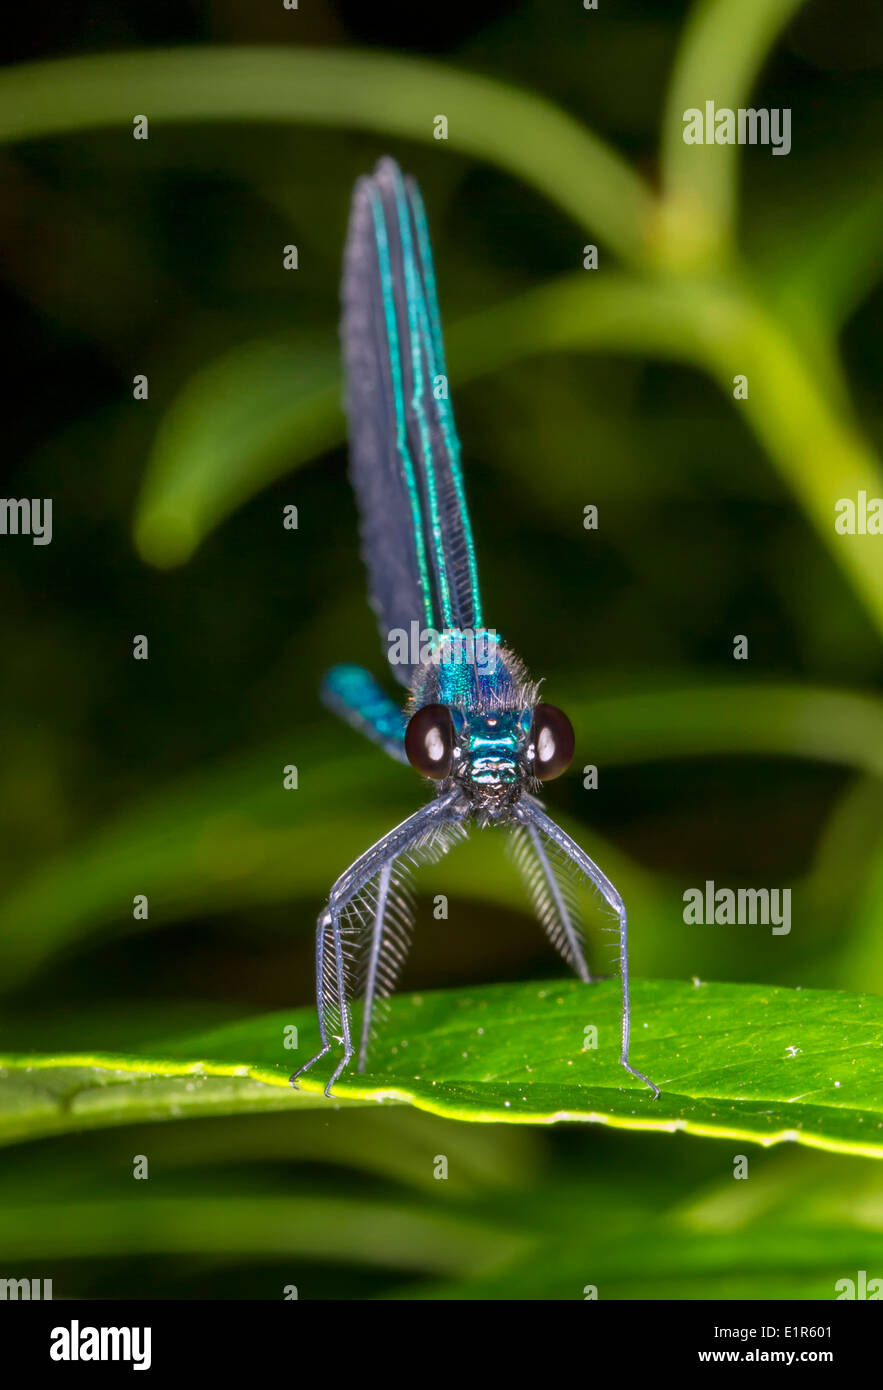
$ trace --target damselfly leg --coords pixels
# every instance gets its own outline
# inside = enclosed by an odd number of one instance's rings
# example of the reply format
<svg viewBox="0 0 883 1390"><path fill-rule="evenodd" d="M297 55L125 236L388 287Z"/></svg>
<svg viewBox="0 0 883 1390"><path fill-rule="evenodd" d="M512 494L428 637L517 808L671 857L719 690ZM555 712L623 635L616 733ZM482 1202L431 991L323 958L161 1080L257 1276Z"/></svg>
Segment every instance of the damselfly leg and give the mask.
<svg viewBox="0 0 883 1390"><path fill-rule="evenodd" d="M397 861L414 862L444 854L454 838L464 833L460 825L459 793L454 791L427 804L379 840L334 883L327 908L318 921L316 945L316 990L321 1049L290 1077L291 1084L327 1054L336 1038L330 1030L337 1021L344 1054L325 1087L325 1094L330 1096L333 1085L354 1056L350 1003L356 987L356 953L364 947L365 928L369 928L367 969L364 978L365 1007L360 1045L359 1070L363 1069L373 1012L382 977L385 951L390 939L387 931L391 887ZM346 923L355 923L357 939L352 941L353 927ZM391 971L401 960L390 963Z"/></svg>
<svg viewBox="0 0 883 1390"><path fill-rule="evenodd" d="M552 843L589 879L616 914L618 923L619 949L619 966L621 982L621 1065L653 1091L655 1098L659 1096L659 1088L646 1076L629 1063L630 1031L630 1003L626 909L620 894L599 868L581 848L545 811L540 803L532 796L526 795L518 807L517 818L529 829L533 829Z"/></svg>

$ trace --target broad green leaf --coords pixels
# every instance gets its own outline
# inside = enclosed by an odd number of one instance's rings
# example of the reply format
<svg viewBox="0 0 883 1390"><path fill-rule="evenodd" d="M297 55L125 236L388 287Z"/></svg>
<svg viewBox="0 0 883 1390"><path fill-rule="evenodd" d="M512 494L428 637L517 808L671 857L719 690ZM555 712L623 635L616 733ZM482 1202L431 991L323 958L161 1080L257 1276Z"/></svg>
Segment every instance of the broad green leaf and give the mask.
<svg viewBox="0 0 883 1390"><path fill-rule="evenodd" d="M655 1080L663 1092L658 1099L618 1065L620 1000L617 980L587 986L572 981L496 986L465 992L447 991L395 998L373 1050L370 1074L342 1076L332 1103L322 1096L329 1060L305 1075L297 1092L289 1087L289 1074L318 1044L313 1010L271 1015L127 1054L0 1056L3 1071L1 1133L8 1139L188 1113L224 1113L290 1106L398 1102L459 1120L534 1124L580 1119L626 1129L690 1133L769 1145L788 1140L845 1153L883 1158L883 999L835 992L721 984L638 981L633 988L633 1062ZM286 1027L298 1028L298 1050L286 1049Z"/></svg>

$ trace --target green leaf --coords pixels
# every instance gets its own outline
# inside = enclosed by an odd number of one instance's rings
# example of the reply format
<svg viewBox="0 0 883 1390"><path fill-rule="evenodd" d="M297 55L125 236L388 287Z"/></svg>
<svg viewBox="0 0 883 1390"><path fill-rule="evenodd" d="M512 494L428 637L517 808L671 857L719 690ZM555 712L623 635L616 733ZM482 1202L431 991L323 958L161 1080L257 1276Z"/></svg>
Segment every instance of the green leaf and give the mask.
<svg viewBox="0 0 883 1390"><path fill-rule="evenodd" d="M633 986L632 1060L662 1087L659 1100L618 1065L620 994L617 980L587 986L572 981L510 985L397 997L374 1047L370 1074L348 1073L338 1081L334 1102L322 1097L330 1059L304 1076L298 1092L289 1087L288 1074L317 1047L317 1028L312 1008L272 1015L140 1050L134 1054L13 1055L0 1058L6 1077L0 1096L0 1134L7 1139L194 1113L219 1113L340 1103L397 1102L460 1120L538 1124L577 1119L628 1129L686 1132L768 1145L788 1140L845 1153L883 1158L883 1093L879 1084L883 1033L883 999L832 992L721 984L641 981ZM285 1049L286 1027L298 1027L299 1051ZM583 1050L588 1026L597 1028L598 1049Z"/></svg>

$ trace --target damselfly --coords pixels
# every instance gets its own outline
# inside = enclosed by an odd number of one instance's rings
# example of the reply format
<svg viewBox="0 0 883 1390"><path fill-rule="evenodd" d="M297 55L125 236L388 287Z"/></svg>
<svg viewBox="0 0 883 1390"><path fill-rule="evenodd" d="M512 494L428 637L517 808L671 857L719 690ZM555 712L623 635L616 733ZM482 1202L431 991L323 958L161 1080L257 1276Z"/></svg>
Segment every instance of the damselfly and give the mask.
<svg viewBox="0 0 883 1390"><path fill-rule="evenodd" d="M345 722L437 784L434 798L375 844L336 881L318 924L316 946L317 1002L321 1048L292 1078L292 1082L339 1043L343 1052L324 1090L327 1095L356 1052L363 1071L378 1004L393 992L414 917L408 878L410 865L442 856L471 824L508 827L539 918L555 946L583 981L591 982L575 886L582 879L594 886L615 916L621 984L621 1064L658 1094L658 1088L629 1063L630 1018L626 910L618 891L588 856L546 813L536 795L541 783L563 774L574 755L574 733L566 714L539 699L521 661L484 625L471 527L465 501L459 443L453 420L426 217L417 185L387 158L355 187L344 260L342 332L352 481L360 508L362 545L370 591L393 676L410 691L404 713L367 671L347 664L333 668L324 680L323 699ZM364 1001L359 1034L354 1033L350 1003L360 993Z"/></svg>

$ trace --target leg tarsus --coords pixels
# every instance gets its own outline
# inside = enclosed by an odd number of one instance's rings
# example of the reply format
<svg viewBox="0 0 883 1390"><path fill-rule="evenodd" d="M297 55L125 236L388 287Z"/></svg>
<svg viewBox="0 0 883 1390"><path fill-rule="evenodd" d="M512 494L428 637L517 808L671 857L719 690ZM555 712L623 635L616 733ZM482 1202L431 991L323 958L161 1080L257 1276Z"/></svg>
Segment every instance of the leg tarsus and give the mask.
<svg viewBox="0 0 883 1390"><path fill-rule="evenodd" d="M623 1067L647 1086L653 1093L653 1100L660 1098L660 1089L648 1077L629 1063L629 1051L631 1024L630 991L627 940L627 913L622 900L616 892L617 902L613 904L619 918L620 936L620 972L622 991L622 1047L620 1061Z"/></svg>
<svg viewBox="0 0 883 1390"><path fill-rule="evenodd" d="M292 1086L297 1088L297 1079L330 1051L325 1022L324 999L322 989L322 969L325 932L331 921L330 914L326 911L319 917L316 933L315 960L317 1008L321 1047L317 1053L293 1073L289 1079Z"/></svg>
<svg viewBox="0 0 883 1390"><path fill-rule="evenodd" d="M349 1047L324 1088L325 1097L332 1098L332 1087L349 1063L354 1053L354 1049Z"/></svg>
<svg viewBox="0 0 883 1390"><path fill-rule="evenodd" d="M330 1044L326 1044L316 1054L293 1073L289 1079L291 1085L297 1089L297 1079L330 1051Z"/></svg>
<svg viewBox="0 0 883 1390"><path fill-rule="evenodd" d="M661 1092L659 1087L654 1083L644 1074L634 1067L622 1057L620 1059L621 1064L627 1071L640 1080L653 1092L653 1100L659 1099Z"/></svg>

